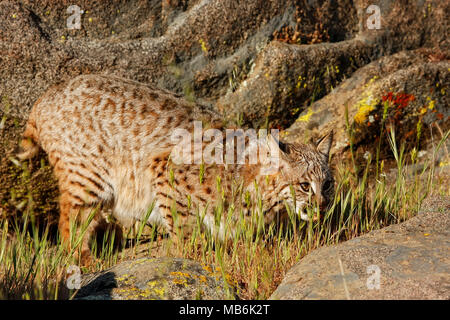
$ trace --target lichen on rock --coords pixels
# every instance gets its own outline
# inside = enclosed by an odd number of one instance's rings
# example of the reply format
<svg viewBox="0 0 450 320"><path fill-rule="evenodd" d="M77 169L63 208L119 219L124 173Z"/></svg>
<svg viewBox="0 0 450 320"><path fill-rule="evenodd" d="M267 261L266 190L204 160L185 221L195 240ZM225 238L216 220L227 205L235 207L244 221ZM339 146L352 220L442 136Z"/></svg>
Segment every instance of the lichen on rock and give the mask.
<svg viewBox="0 0 450 320"><path fill-rule="evenodd" d="M141 258L123 262L107 270L97 273L83 275L82 286L75 297L77 299L90 300L95 299L130 300L146 300L211 299L227 299L236 297L235 290L229 277L225 281L221 276L220 270L211 266L203 265L191 260L176 258Z"/></svg>

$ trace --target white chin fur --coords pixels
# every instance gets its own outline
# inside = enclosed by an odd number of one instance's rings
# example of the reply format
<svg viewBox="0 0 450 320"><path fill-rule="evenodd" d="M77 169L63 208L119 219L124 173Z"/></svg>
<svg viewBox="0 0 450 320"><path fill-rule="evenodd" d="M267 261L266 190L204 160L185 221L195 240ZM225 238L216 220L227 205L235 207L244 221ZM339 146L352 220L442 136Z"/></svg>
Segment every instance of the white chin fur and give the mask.
<svg viewBox="0 0 450 320"><path fill-rule="evenodd" d="M297 214L300 213L300 218L305 221L309 221L309 218L307 214L303 212L303 208L304 202L302 201L303 202L296 203L295 211Z"/></svg>
<svg viewBox="0 0 450 320"><path fill-rule="evenodd" d="M304 213L300 213L300 218L305 221L309 221L308 215Z"/></svg>

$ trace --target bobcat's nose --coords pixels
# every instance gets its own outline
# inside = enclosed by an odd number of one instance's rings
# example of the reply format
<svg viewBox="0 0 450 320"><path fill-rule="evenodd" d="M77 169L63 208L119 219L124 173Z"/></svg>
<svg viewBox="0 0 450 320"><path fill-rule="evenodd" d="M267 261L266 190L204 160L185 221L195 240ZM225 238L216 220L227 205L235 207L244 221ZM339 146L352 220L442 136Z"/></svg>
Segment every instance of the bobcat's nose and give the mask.
<svg viewBox="0 0 450 320"><path fill-rule="evenodd" d="M316 212L313 218L313 221L321 220L322 222L324 219L326 214L326 210L328 206L326 203L319 204L319 212Z"/></svg>
<svg viewBox="0 0 450 320"><path fill-rule="evenodd" d="M317 196L316 199L316 204L318 207L320 212L322 212L326 210L328 205L328 201L322 196Z"/></svg>

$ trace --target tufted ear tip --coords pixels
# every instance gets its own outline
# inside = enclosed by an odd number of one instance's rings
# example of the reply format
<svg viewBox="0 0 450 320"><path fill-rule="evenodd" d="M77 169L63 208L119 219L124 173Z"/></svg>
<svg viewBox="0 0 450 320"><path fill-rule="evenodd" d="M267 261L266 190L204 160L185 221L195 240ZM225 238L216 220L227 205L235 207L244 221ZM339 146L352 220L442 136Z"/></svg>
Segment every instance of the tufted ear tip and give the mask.
<svg viewBox="0 0 450 320"><path fill-rule="evenodd" d="M328 159L332 144L333 140L334 133L332 129L331 131L320 138L316 141L316 146L317 150L321 153Z"/></svg>

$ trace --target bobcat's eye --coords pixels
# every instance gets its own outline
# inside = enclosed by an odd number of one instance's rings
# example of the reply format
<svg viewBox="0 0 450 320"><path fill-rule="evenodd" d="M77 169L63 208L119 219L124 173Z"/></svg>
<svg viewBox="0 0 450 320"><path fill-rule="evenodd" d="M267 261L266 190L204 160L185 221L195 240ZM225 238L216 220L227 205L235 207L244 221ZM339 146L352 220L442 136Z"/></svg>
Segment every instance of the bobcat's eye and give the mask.
<svg viewBox="0 0 450 320"><path fill-rule="evenodd" d="M327 180L323 185L323 190L325 191L329 190L332 186L332 182L329 180Z"/></svg>
<svg viewBox="0 0 450 320"><path fill-rule="evenodd" d="M304 183L300 183L300 185L301 189L305 192L309 192L310 188L310 183L306 182L302 182Z"/></svg>

